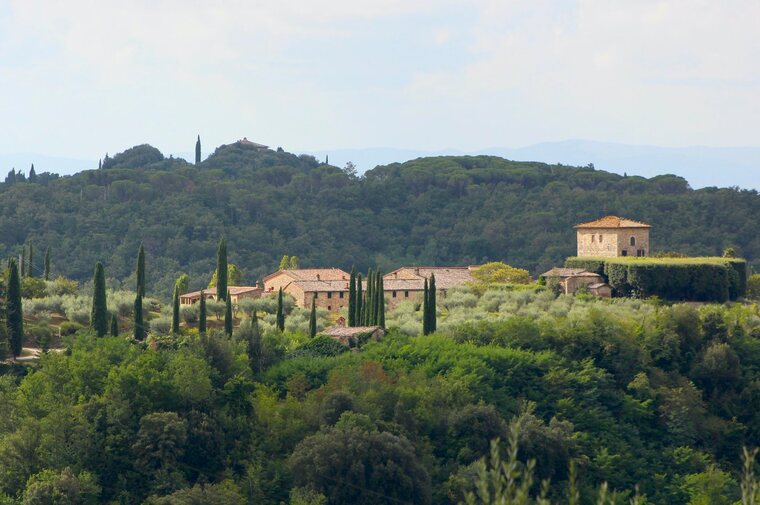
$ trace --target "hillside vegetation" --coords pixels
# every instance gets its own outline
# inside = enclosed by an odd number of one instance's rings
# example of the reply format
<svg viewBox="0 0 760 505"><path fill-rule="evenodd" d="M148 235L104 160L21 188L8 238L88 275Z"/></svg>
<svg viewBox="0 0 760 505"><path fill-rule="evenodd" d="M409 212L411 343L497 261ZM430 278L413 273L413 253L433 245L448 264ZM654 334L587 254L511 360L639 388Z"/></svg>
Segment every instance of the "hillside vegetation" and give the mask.
<svg viewBox="0 0 760 505"><path fill-rule="evenodd" d="M180 273L189 273L191 289L206 286L213 270L214 253L219 237L226 236L230 245L230 261L241 267L248 283L275 269L283 253L299 257L301 266L374 267L386 271L403 264L471 264L500 259L538 274L575 253L574 224L606 214L619 214L653 224L653 250L674 250L693 255L718 255L729 245L756 266L760 260L760 198L756 192L734 188L691 190L684 179L668 175L647 179L621 176L592 169L510 161L495 157L435 157L378 167L359 177L345 170L279 150L259 152L238 144L222 146L198 166L173 158L165 158L157 149L143 144L103 161L103 168L60 178L38 173L34 182L17 178L0 185L0 257L19 254L24 243L33 242L37 251L52 247L52 272L79 280L90 279L94 262L103 261L109 278L124 280L134 271L134 253L143 241L151 264L149 291L166 298Z"/></svg>

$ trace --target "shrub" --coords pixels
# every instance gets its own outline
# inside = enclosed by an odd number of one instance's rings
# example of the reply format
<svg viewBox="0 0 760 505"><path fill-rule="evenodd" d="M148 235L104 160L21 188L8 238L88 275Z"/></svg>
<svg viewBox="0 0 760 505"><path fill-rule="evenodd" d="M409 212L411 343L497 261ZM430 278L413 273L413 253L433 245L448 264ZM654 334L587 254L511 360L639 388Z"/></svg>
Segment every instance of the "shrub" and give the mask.
<svg viewBox="0 0 760 505"><path fill-rule="evenodd" d="M755 274L750 276L747 283L747 298L754 300L760 300L760 274Z"/></svg>
<svg viewBox="0 0 760 505"><path fill-rule="evenodd" d="M77 294L79 287L77 281L68 279L62 276L60 276L53 281L48 282L46 290L48 295L52 296L73 295Z"/></svg>
<svg viewBox="0 0 760 505"><path fill-rule="evenodd" d="M48 325L30 325L25 328L25 335L29 344L41 347L46 343L48 347L52 338L52 331Z"/></svg>
<svg viewBox="0 0 760 505"><path fill-rule="evenodd" d="M197 305L192 305L188 306L181 307L181 316L184 321L189 324L196 323L199 318L199 310Z"/></svg>
<svg viewBox="0 0 760 505"><path fill-rule="evenodd" d="M159 317L150 321L150 328L152 332L160 334L168 334L171 328L171 319L166 317Z"/></svg>
<svg viewBox="0 0 760 505"><path fill-rule="evenodd" d="M84 325L88 325L90 322L90 312L86 310L77 310L71 314L67 314L68 318L72 321L79 324Z"/></svg>
<svg viewBox="0 0 760 505"><path fill-rule="evenodd" d="M61 335L72 335L85 327L81 324L76 322L66 321L60 324L59 328Z"/></svg>
<svg viewBox="0 0 760 505"><path fill-rule="evenodd" d="M46 294L46 290L47 286L45 281L40 278L24 277L21 281L21 293L23 298L43 298Z"/></svg>
<svg viewBox="0 0 760 505"><path fill-rule="evenodd" d="M349 350L347 347L334 339L326 335L319 335L314 338L291 353L291 357L308 356L320 357L321 356L336 356Z"/></svg>

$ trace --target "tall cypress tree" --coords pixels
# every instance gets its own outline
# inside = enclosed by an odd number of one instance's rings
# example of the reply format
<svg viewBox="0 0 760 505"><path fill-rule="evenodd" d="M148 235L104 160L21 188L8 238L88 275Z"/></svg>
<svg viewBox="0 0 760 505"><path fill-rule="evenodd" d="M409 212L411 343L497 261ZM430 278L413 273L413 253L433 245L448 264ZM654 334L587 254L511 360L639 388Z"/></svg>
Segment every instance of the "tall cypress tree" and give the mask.
<svg viewBox="0 0 760 505"><path fill-rule="evenodd" d="M109 319L107 305L105 279L104 269L101 263L97 262L95 269L93 281L94 289L91 316L91 325L98 337L104 336L108 333L109 327Z"/></svg>
<svg viewBox="0 0 760 505"><path fill-rule="evenodd" d="M174 335L178 335L180 331L180 314L179 291L179 285L175 284L173 295L173 305L172 318L171 333Z"/></svg>
<svg viewBox="0 0 760 505"><path fill-rule="evenodd" d="M33 162L30 169L28 181L31 183L33 183L37 182L37 178L36 173Z"/></svg>
<svg viewBox="0 0 760 505"><path fill-rule="evenodd" d="M436 299L436 287L435 278L434 274L431 274L429 286L428 291L428 316L429 318L428 323L428 327L429 333L433 333L437 330Z"/></svg>
<svg viewBox="0 0 760 505"><path fill-rule="evenodd" d="M354 321L354 326L363 326L363 285L362 276L360 272L357 277L356 295L356 299Z"/></svg>
<svg viewBox="0 0 760 505"><path fill-rule="evenodd" d="M28 252L27 277L31 277L30 278L34 277L33 266L33 245L30 241L29 245Z"/></svg>
<svg viewBox="0 0 760 505"><path fill-rule="evenodd" d="M141 243L139 248L137 260L136 273L136 291L140 297L144 297L146 292L145 285L145 253L143 244Z"/></svg>
<svg viewBox="0 0 760 505"><path fill-rule="evenodd" d="M371 269L369 269L367 275L367 285L366 304L365 315L363 323L364 326L369 326L373 325L374 299L374 275Z"/></svg>
<svg viewBox="0 0 760 505"><path fill-rule="evenodd" d="M258 322L258 318L255 311L252 313L251 324L251 334L248 341L247 352L251 368L254 374L257 374L262 371L263 365L263 358L261 333Z"/></svg>
<svg viewBox="0 0 760 505"><path fill-rule="evenodd" d="M198 325L199 333L202 335L206 333L206 326L207 314L205 294L202 289L200 293L199 310L199 327Z"/></svg>
<svg viewBox="0 0 760 505"><path fill-rule="evenodd" d="M226 300L228 289L228 273L227 250L225 238L222 238L219 243L217 254L217 283L216 287L217 299L222 300Z"/></svg>
<svg viewBox="0 0 760 505"><path fill-rule="evenodd" d="M119 336L118 319L118 316L115 314L113 314L111 319L110 332L111 336L115 337Z"/></svg>
<svg viewBox="0 0 760 505"><path fill-rule="evenodd" d="M48 281L50 276L50 247L48 246L45 253L44 262L44 278L47 282Z"/></svg>
<svg viewBox="0 0 760 505"><path fill-rule="evenodd" d="M134 317L134 322L133 335L136 340L140 341L144 340L146 335L144 323L142 297L138 294L136 294L134 305L134 309L133 313Z"/></svg>
<svg viewBox="0 0 760 505"><path fill-rule="evenodd" d="M316 309L315 302L316 296L312 300L311 310L309 324L309 333L312 338L316 336L317 330L317 326Z"/></svg>
<svg viewBox="0 0 760 505"><path fill-rule="evenodd" d="M26 275L26 260L27 248L25 244L23 247L22 253L20 257L19 273L20 277L25 277Z"/></svg>
<svg viewBox="0 0 760 505"><path fill-rule="evenodd" d="M350 275L349 288L348 313L348 326L353 327L355 326L356 292L356 277L355 268L352 268Z"/></svg>
<svg viewBox="0 0 760 505"><path fill-rule="evenodd" d="M195 146L195 163L196 165L200 164L201 160L201 144L200 137L198 134L197 140Z"/></svg>
<svg viewBox="0 0 760 505"><path fill-rule="evenodd" d="M385 303L384 286L384 282L382 274L378 273L378 281L379 285L378 294L378 318L377 325L385 329Z"/></svg>
<svg viewBox="0 0 760 505"><path fill-rule="evenodd" d="M280 331L284 331L285 327L285 319L283 303L283 295L282 288L280 288L278 294L278 301L276 317L276 326Z"/></svg>
<svg viewBox="0 0 760 505"><path fill-rule="evenodd" d="M429 302L428 289L428 282L426 277L424 281L423 300L423 311L422 315L423 329L423 335L429 335L429 315L428 306Z"/></svg>
<svg viewBox="0 0 760 505"><path fill-rule="evenodd" d="M224 322L225 334L229 337L231 337L233 332L233 316L231 298L228 291L226 298L225 317Z"/></svg>
<svg viewBox="0 0 760 505"><path fill-rule="evenodd" d="M18 357L21 353L24 339L23 317L22 301L19 268L15 260L11 260L10 265L8 279L6 309L6 325L11 353L14 358Z"/></svg>

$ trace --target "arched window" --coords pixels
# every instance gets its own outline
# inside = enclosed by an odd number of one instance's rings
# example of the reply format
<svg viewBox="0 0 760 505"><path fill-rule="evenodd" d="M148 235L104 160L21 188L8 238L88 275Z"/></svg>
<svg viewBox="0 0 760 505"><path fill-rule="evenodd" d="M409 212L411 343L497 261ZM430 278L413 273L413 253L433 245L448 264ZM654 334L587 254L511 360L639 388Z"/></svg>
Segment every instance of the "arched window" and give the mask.
<svg viewBox="0 0 760 505"><path fill-rule="evenodd" d="M635 237L631 237L630 240L630 244L631 246L635 246L636 245L636 241Z"/></svg>

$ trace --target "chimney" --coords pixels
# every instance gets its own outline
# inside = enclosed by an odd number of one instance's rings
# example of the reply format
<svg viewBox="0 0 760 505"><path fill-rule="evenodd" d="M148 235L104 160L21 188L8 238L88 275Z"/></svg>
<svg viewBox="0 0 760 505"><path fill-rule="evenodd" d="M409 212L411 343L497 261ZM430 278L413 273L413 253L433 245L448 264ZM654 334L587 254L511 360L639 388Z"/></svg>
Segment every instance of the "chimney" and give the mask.
<svg viewBox="0 0 760 505"><path fill-rule="evenodd" d="M316 276L317 280L321 280L320 274L317 274Z"/></svg>

